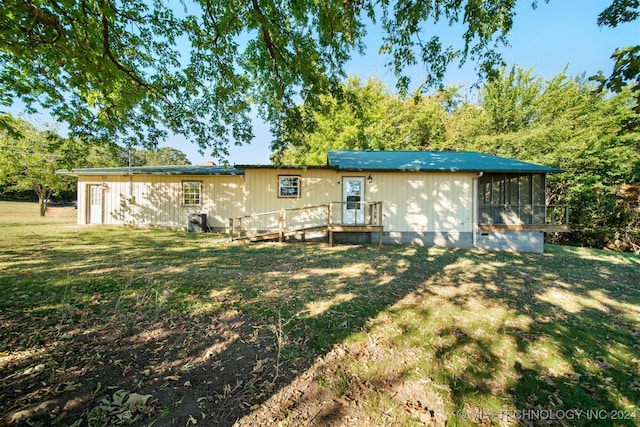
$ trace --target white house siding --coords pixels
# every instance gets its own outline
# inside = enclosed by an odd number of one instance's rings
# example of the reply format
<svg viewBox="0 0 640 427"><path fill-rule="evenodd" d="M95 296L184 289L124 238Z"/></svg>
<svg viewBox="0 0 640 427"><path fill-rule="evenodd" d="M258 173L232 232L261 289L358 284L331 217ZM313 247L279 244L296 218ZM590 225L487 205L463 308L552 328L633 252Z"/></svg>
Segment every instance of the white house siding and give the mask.
<svg viewBox="0 0 640 427"><path fill-rule="evenodd" d="M475 174L467 173L374 172L351 172L317 169L257 169L245 170L246 215L257 214L301 207L318 205L342 200L342 177L353 176L372 177L372 183L365 183L365 200L369 202L383 201L383 221L386 241L402 243L433 244L447 246L470 246L473 226L473 181ZM301 194L299 198L278 198L278 179L279 175L299 175L301 179ZM245 220L244 227L252 229L268 229L277 227L278 215L274 214ZM291 218L287 218L288 225L296 221ZM309 220L305 225L312 225L313 221ZM325 217L319 210L318 217ZM289 216L297 215L293 211Z"/></svg>
<svg viewBox="0 0 640 427"><path fill-rule="evenodd" d="M272 229L277 229L279 216L278 212L289 209L312 206L325 205L329 202L341 200L341 186L335 170L321 169L273 169L251 168L245 170L245 211L246 215L262 214L272 212L270 215L257 215L257 217L243 219L244 228L261 230ZM286 224L290 226L303 227L312 227L326 223L327 213L326 207L313 210L287 212ZM279 175L300 176L300 197L278 197Z"/></svg>
<svg viewBox="0 0 640 427"><path fill-rule="evenodd" d="M423 245L454 246L470 247L472 244L473 216L473 180L476 174L466 173L387 172L382 173L371 173L372 183L367 185L367 199L371 201L383 201L383 209L384 241L392 243L407 243Z"/></svg>
<svg viewBox="0 0 640 427"><path fill-rule="evenodd" d="M474 174L401 172L393 173L372 173L372 183L367 185L367 200L372 201L383 201L383 212L385 231L433 232L444 231L472 232L473 197L472 192Z"/></svg>
<svg viewBox="0 0 640 427"><path fill-rule="evenodd" d="M103 193L103 224L123 224L180 228L186 225L188 215L192 213L205 213L210 227L224 230L228 218L241 215L243 211L243 176L212 176L134 175L130 182L128 176L107 176L103 177L89 176L78 176L78 223L85 225L88 221L88 188L92 185L100 185ZM182 181L202 181L201 205L196 207L182 207Z"/></svg>
<svg viewBox="0 0 640 427"><path fill-rule="evenodd" d="M253 214L323 204L333 201L340 200L341 189L338 176L334 170L312 169L245 169L246 214ZM278 196L278 178L282 175L301 176L300 197L282 198Z"/></svg>
<svg viewBox="0 0 640 427"><path fill-rule="evenodd" d="M77 176L77 211L77 224L88 224L87 217L87 177L81 176Z"/></svg>

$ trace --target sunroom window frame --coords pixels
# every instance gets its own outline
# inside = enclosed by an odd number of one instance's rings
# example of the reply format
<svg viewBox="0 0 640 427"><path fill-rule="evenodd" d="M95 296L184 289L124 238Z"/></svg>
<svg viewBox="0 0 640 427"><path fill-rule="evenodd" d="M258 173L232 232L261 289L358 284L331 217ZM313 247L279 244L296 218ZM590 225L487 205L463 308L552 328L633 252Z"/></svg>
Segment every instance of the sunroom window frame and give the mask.
<svg viewBox="0 0 640 427"><path fill-rule="evenodd" d="M505 217L513 214L522 225L544 225L546 221L546 177L544 173L487 173L480 180L478 187L479 210L478 225L517 225L505 221ZM523 188L523 177L528 177L526 189ZM527 198L523 198L523 190L526 190ZM529 203L522 203L528 198ZM510 203L516 199L518 203ZM538 186L540 191L535 192ZM513 194L514 188L517 194Z"/></svg>

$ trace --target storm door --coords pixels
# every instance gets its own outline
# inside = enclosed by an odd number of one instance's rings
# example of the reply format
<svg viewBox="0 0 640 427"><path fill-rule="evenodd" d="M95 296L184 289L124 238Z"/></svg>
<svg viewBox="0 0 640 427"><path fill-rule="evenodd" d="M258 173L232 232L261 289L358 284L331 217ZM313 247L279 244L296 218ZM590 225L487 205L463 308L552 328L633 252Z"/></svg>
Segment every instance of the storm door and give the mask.
<svg viewBox="0 0 640 427"><path fill-rule="evenodd" d="M365 180L364 177L343 177L343 224L365 224L365 208L364 185Z"/></svg>

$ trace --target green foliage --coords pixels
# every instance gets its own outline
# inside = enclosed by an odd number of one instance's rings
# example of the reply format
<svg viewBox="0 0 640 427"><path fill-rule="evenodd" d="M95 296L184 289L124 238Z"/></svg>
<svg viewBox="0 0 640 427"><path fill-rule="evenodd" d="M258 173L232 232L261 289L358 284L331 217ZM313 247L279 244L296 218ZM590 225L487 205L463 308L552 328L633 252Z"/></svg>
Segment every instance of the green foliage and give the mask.
<svg viewBox="0 0 640 427"><path fill-rule="evenodd" d="M184 165L191 164L185 153L177 149L170 147L163 147L156 149L143 149L124 148L114 144L104 144L96 145L89 143L84 143L81 149L88 154L77 162L75 167L83 168L106 167L115 167L138 166Z"/></svg>
<svg viewBox="0 0 640 427"><path fill-rule="evenodd" d="M490 117L491 131L497 134L519 131L529 126L535 112L533 103L541 92L541 83L539 78L532 77L532 69L526 71L519 68L513 67L507 75L503 68L500 79L495 79L485 84L482 90L482 100L481 105Z"/></svg>
<svg viewBox="0 0 640 427"><path fill-rule="evenodd" d="M634 109L636 113L640 114L640 45L633 45L635 46L620 47L614 51L611 58L614 62L613 69L609 77L605 77L602 72L590 79L600 82L600 90L607 88L616 92L624 90L628 85L635 93L636 104ZM612 4L603 11L598 17L598 26L606 26L614 28L623 23L629 23L637 20L640 15L640 0L613 0ZM632 129L640 127L640 119L634 116L631 120L625 123L625 128Z"/></svg>
<svg viewBox="0 0 640 427"><path fill-rule="evenodd" d="M285 123L292 123L292 126L285 126L278 150L272 157L272 161L279 164L294 164L317 165L326 163L326 150L368 149L407 150L432 149L444 145L446 133L447 108L457 94L456 90L443 91L431 97L417 95L409 99L400 98L392 94L388 87L375 78L369 78L363 85L357 77L351 77L336 96L322 96L317 104L299 106ZM303 132L299 132L297 123L301 119L306 125Z"/></svg>
<svg viewBox="0 0 640 427"><path fill-rule="evenodd" d="M620 24L636 20L640 15L639 11L640 7L640 1L636 0L613 0L612 4L605 9L598 17L598 25L603 26L616 27Z"/></svg>
<svg viewBox="0 0 640 427"><path fill-rule="evenodd" d="M0 23L0 105L7 106L18 100L24 103L29 113L43 106L58 120L67 124L73 136L88 141L116 142L124 146L138 146L143 140L148 148L154 147L171 132L182 135L218 157L228 154L229 142L249 143L253 136L250 121L253 106L268 123L279 142L292 132L304 132L309 122L300 119L295 103L302 100L305 105L321 108L325 96L340 98L345 64L354 53L363 53L366 31L380 31L383 40L378 52L386 56L401 95L407 95L410 80L404 70L422 62L426 71L420 91L438 86L452 61L462 65L473 60L481 77L494 76L502 62L498 48L505 44L514 19L515 0L457 1L425 0L319 2L315 0L288 2L269 0L234 1L184 0L179 2L117 1L80 2L64 0L34 2L2 0ZM637 84L640 69L637 45L615 51L615 67L610 77L597 76L603 87L619 91L622 84ZM638 19L638 0L616 0L598 17L598 25L613 26ZM444 24L460 30L461 41L444 44L437 34ZM352 137L362 137L362 127Z"/></svg>
<svg viewBox="0 0 640 427"><path fill-rule="evenodd" d="M344 66L354 52L363 52L367 27L377 26L384 39L379 51L388 57L401 90L406 92L410 79L404 75L405 67L421 62L427 67L426 84L438 84L451 61L475 60L482 76L501 60L496 47L503 44L512 24L515 0L499 0L455 2L401 0L394 2L349 0L340 2L253 0L246 2L229 1L185 0L180 2L116 1L80 2L64 0L34 2L3 0L0 24L0 102L4 107L21 100L31 112L43 106L69 127L72 136L85 140L114 141L132 147L143 141L153 147L170 132L183 135L214 155L226 155L229 141L245 143L252 139L250 114L253 105L278 134L288 112L299 99L312 104L321 95L336 94L344 75ZM437 35L438 24L458 27L463 35L457 46L443 44Z"/></svg>
<svg viewBox="0 0 640 427"><path fill-rule="evenodd" d="M7 116L3 118L11 123L12 132L4 130L0 132L0 186L7 192L11 193L28 191L36 194L40 203L40 215L44 216L48 199L53 196L72 189L75 183L73 179L56 175L56 170L68 167L74 164L80 154L73 140L60 138L54 131L39 131L27 122Z"/></svg>
<svg viewBox="0 0 640 427"><path fill-rule="evenodd" d="M191 164L186 155L180 150L170 147L162 147L156 150L141 149L133 151L132 155L131 166L152 166L175 165L187 165Z"/></svg>
<svg viewBox="0 0 640 427"><path fill-rule="evenodd" d="M128 166L128 150L113 143L107 144L93 144L88 142L83 145L83 150L87 155L75 166L78 167L86 168L109 167L121 167Z"/></svg>

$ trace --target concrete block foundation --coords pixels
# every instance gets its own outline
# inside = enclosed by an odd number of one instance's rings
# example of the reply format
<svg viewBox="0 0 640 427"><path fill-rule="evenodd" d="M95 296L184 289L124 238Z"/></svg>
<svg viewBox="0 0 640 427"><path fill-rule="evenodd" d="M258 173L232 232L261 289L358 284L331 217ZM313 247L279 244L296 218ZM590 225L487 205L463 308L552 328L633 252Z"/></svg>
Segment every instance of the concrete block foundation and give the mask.
<svg viewBox="0 0 640 427"><path fill-rule="evenodd" d="M523 252L543 253L544 249L544 232L534 231L536 232L522 232L481 232L477 233L476 242L476 247L481 249L490 250L512 251Z"/></svg>

